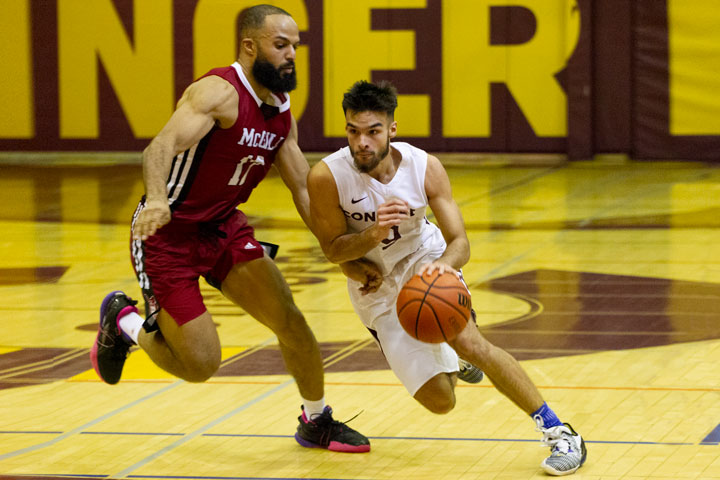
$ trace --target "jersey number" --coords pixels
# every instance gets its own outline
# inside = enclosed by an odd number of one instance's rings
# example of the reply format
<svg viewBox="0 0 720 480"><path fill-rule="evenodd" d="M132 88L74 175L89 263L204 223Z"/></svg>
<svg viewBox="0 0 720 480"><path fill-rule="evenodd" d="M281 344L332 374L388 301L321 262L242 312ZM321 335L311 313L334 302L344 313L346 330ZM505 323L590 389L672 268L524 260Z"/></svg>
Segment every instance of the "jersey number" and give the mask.
<svg viewBox="0 0 720 480"><path fill-rule="evenodd" d="M401 237L399 230L399 227L396 225L392 227L392 236L381 241L385 245L381 248L384 250L388 248L398 241Z"/></svg>
<svg viewBox="0 0 720 480"><path fill-rule="evenodd" d="M264 165L264 157L259 155L254 159L252 154L243 158L237 165L234 173L227 185L243 185L246 180L250 170L255 165Z"/></svg>

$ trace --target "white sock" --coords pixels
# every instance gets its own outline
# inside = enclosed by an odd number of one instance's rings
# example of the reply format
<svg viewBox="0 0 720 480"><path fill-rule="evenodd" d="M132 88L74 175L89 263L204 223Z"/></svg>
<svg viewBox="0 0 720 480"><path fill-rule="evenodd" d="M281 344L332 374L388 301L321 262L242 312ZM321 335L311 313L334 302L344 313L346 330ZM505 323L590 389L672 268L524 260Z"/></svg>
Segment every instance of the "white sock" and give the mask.
<svg viewBox="0 0 720 480"><path fill-rule="evenodd" d="M325 407L325 402L324 397L319 400L315 401L310 401L303 398L303 403L305 415L308 420L312 420L316 416L318 416L322 414Z"/></svg>
<svg viewBox="0 0 720 480"><path fill-rule="evenodd" d="M144 319L136 312L130 312L118 320L118 324L120 328L126 335L132 339L135 344L138 344L138 336L141 329L144 323Z"/></svg>

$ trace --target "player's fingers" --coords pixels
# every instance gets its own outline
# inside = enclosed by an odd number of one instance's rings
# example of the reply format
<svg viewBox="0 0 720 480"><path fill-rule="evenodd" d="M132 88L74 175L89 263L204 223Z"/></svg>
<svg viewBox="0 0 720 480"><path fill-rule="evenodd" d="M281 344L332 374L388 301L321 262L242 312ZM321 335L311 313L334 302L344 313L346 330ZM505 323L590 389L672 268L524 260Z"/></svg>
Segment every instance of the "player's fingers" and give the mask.
<svg viewBox="0 0 720 480"><path fill-rule="evenodd" d="M435 268L435 264L431 263L427 263L422 266L418 272L418 275L422 276L423 275L430 275L434 272Z"/></svg>
<svg viewBox="0 0 720 480"><path fill-rule="evenodd" d="M151 221L143 221L141 222L136 222L136 237L144 241L154 234L156 229L154 226L155 222Z"/></svg>
<svg viewBox="0 0 720 480"><path fill-rule="evenodd" d="M408 202L399 198L395 197L391 197L393 198L388 199L385 204L388 205L400 206L406 208L409 206Z"/></svg>
<svg viewBox="0 0 720 480"><path fill-rule="evenodd" d="M400 203L398 204L386 204L382 206L378 210L379 214L386 214L390 215L395 214L402 214L407 215L409 211L408 205L404 203Z"/></svg>
<svg viewBox="0 0 720 480"><path fill-rule="evenodd" d="M144 224L141 222L139 217L135 224L133 230L133 235L135 240L144 240L145 231Z"/></svg>
<svg viewBox="0 0 720 480"><path fill-rule="evenodd" d="M386 213L382 215L378 215L379 221L384 222L382 221L389 222L394 222L399 223L409 218L409 214L405 213L395 212L390 213Z"/></svg>
<svg viewBox="0 0 720 480"><path fill-rule="evenodd" d="M360 288L360 290L363 295L368 295L367 294L376 292L378 290L379 286L380 285L375 285L367 284Z"/></svg>
<svg viewBox="0 0 720 480"><path fill-rule="evenodd" d="M149 237L155 234L157 230L161 225L159 221L152 221L146 230L146 234L148 238Z"/></svg>

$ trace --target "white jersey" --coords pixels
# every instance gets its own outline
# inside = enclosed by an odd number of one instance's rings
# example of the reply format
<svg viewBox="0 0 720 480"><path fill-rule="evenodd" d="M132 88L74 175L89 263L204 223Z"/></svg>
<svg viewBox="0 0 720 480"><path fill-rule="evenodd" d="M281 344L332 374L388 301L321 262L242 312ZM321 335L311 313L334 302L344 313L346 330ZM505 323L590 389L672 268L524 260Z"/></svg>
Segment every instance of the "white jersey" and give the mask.
<svg viewBox="0 0 720 480"><path fill-rule="evenodd" d="M347 220L348 232L357 233L375 224L379 206L394 196L409 203L410 218L392 229L389 236L363 257L378 265L383 274L383 284L378 292L363 296L358 292L359 282L348 279L351 301L364 323L371 328L377 316L395 308L395 300L401 287L417 269L419 260L430 261L439 257L445 249L445 242L438 227L426 218L428 201L424 186L428 156L426 152L403 142L393 142L390 146L401 154L402 159L392 180L385 184L356 169L349 147L345 147L323 159L333 175L337 186L339 202Z"/></svg>

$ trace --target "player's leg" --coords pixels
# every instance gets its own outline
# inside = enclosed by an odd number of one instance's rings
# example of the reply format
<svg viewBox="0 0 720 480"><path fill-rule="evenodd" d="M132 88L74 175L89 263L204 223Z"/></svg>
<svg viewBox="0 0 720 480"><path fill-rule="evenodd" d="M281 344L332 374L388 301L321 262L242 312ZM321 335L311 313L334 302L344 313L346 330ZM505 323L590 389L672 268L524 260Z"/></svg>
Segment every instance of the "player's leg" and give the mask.
<svg viewBox="0 0 720 480"><path fill-rule="evenodd" d="M447 373L443 372L438 374L429 380L415 393L414 398L427 409L433 413L440 414L448 413L454 408L456 400L454 390L457 380L457 375L454 373Z"/></svg>
<svg viewBox="0 0 720 480"><path fill-rule="evenodd" d="M160 368L180 378L190 382L203 382L212 376L218 369L221 361L221 348L217 331L210 314L206 311L199 316L188 322L180 325L164 309L158 313L157 319L159 330L149 333L141 330L138 336L138 344Z"/></svg>
<svg viewBox="0 0 720 480"><path fill-rule="evenodd" d="M234 265L222 282L222 291L224 295L273 331L277 337L287 370L295 379L304 404L304 412L298 417L299 423L295 437L302 446L313 448L324 448L335 451L355 453L368 452L370 448L369 440L359 432L332 418L332 409L324 404L324 380L323 363L318 344L304 317L294 302L288 285L275 264L267 255L263 257ZM319 409L319 412L311 413L312 409Z"/></svg>
<svg viewBox="0 0 720 480"><path fill-rule="evenodd" d="M502 349L492 344L483 337L473 322L469 322L466 327L451 344L458 354L483 370L498 390L512 401L535 421L539 431L543 432L543 440L551 449L551 455L540 464L546 472L553 475L565 475L573 473L586 461L586 448L582 437L574 431L569 424L563 424L545 402L537 388L516 359Z"/></svg>
<svg viewBox="0 0 720 480"><path fill-rule="evenodd" d="M119 381L126 356L132 344L138 344L159 367L187 381L200 382L210 377L219 367L221 356L220 344L216 328L203 302L198 283L200 273L206 271L223 251L220 240L223 236L216 227L212 235L205 233L199 225L170 223L145 241L135 239L131 243L132 263L145 299L147 321L138 315L135 301L119 290L111 293L102 301L99 333L90 355L99 377L111 384ZM141 202L136 211L136 217L144 206Z"/></svg>
<svg viewBox="0 0 720 480"><path fill-rule="evenodd" d="M421 404L431 412L441 414L450 412L455 407L455 396L454 389L457 381L458 357L455 351L445 343L435 344L423 343L409 336L403 329L398 320L395 312L392 310L374 320L372 331L391 369L412 396Z"/></svg>
<svg viewBox="0 0 720 480"><path fill-rule="evenodd" d="M195 292L195 306L194 313L188 313L181 309L175 313L181 321L177 321L164 309L155 314L159 329L149 333L142 328L145 319L138 315L135 301L122 292L116 291L107 295L101 305L100 326L96 340L91 351L91 361L98 375L107 383L114 384L120 380L124 364L130 348L134 344L138 344L159 367L187 381L196 382L204 381L216 371L220 363L220 344L216 329L208 312L205 310L195 280L195 288L182 289L179 295L186 301L194 296L190 292ZM170 309L178 307L172 300L174 296L168 296L167 305Z"/></svg>
<svg viewBox="0 0 720 480"><path fill-rule="evenodd" d="M319 346L303 315L295 304L288 285L275 264L269 257L265 256L257 259L237 264L232 268L222 283L222 291L225 296L241 307L250 315L272 330L277 337L281 351L287 370L295 379L302 397L311 400L320 400L324 394L323 367Z"/></svg>
<svg viewBox="0 0 720 480"><path fill-rule="evenodd" d="M483 370L498 390L506 396L529 415L541 407L544 402L542 396L517 360L501 348L495 346L486 340L478 330L474 323L468 322L466 327L450 344L460 356Z"/></svg>

